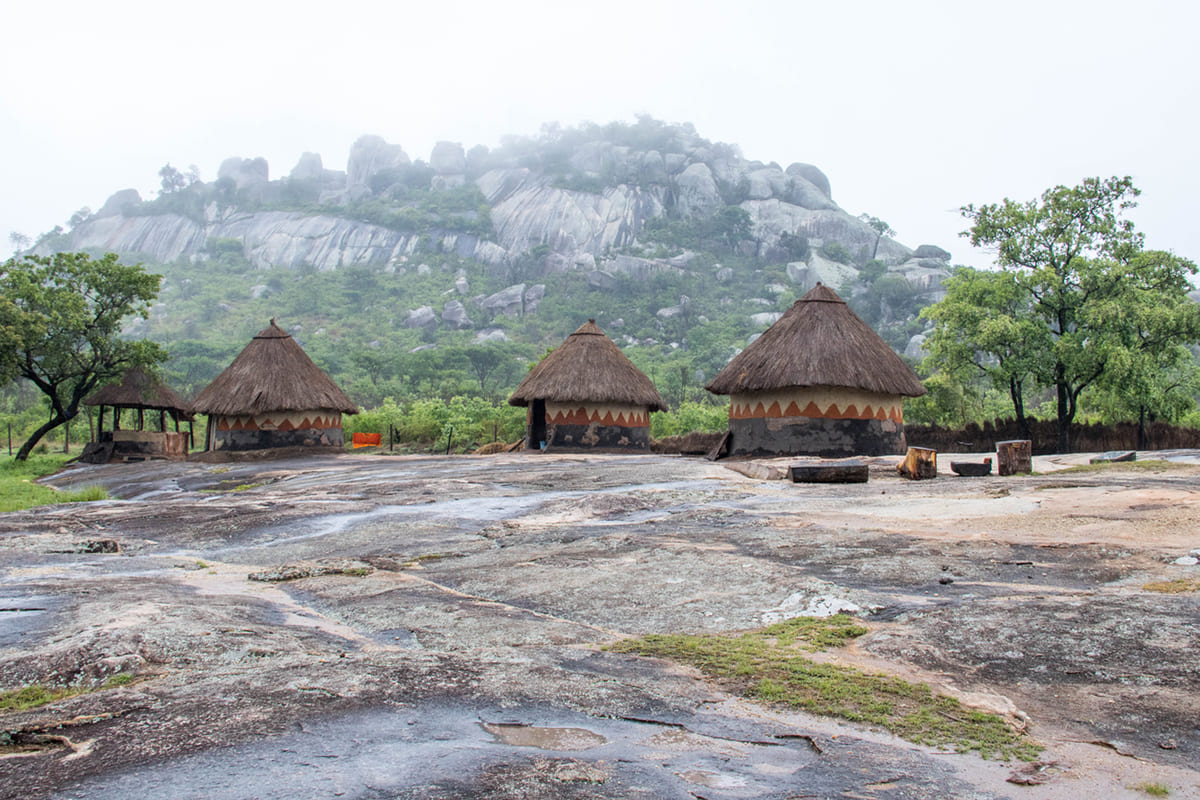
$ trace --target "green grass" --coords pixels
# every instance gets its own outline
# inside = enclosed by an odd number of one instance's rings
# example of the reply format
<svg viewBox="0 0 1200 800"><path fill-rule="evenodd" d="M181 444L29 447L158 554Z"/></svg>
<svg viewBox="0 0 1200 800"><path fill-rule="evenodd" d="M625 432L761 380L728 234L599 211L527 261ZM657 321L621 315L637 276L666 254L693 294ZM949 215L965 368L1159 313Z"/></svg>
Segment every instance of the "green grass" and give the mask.
<svg viewBox="0 0 1200 800"><path fill-rule="evenodd" d="M951 747L959 752L976 751L984 757L1034 759L1042 748L1011 727L1001 716L967 708L951 698L935 694L929 686L839 665L817 663L799 654L843 645L868 631L845 614L823 619L803 618L788 620L755 632L731 635L653 635L621 641L611 647L613 651L666 658L695 667L743 696L767 703L788 705L811 713L881 727L909 741L932 746Z"/></svg>
<svg viewBox="0 0 1200 800"><path fill-rule="evenodd" d="M1136 790L1139 790L1149 795L1156 797L1167 797L1170 793L1169 787L1161 783L1155 783L1145 782L1132 787Z"/></svg>
<svg viewBox="0 0 1200 800"><path fill-rule="evenodd" d="M100 500L109 498L107 492L101 487L89 487L76 491L61 491L33 482L38 478L56 472L71 457L63 454L34 454L25 462L20 462L10 457L0 457L0 512L16 511L42 505Z"/></svg>
<svg viewBox="0 0 1200 800"><path fill-rule="evenodd" d="M95 688L81 687L57 687L34 684L10 690L0 691L0 713L25 711L78 695L127 685L134 682L135 676L129 673L119 673L110 677L100 686Z"/></svg>
<svg viewBox="0 0 1200 800"><path fill-rule="evenodd" d="M1200 579L1175 579L1168 581L1162 581L1150 582L1143 585L1143 590L1160 593L1176 594L1200 592Z"/></svg>
<svg viewBox="0 0 1200 800"><path fill-rule="evenodd" d="M1150 459L1150 460L1126 462L1106 462L1094 464L1085 464L1068 467L1060 470L1055 470L1043 475L1054 475L1108 471L1160 471L1181 465L1159 459Z"/></svg>

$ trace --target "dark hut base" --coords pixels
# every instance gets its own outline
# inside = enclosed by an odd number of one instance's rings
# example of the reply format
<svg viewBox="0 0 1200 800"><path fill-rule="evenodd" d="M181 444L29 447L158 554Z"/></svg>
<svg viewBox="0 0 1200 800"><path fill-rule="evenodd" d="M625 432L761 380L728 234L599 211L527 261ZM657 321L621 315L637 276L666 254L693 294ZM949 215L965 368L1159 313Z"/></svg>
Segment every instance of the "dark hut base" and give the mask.
<svg viewBox="0 0 1200 800"><path fill-rule="evenodd" d="M599 424L582 425L560 424L547 428L546 451L588 451L601 450L631 452L649 452L650 446L649 428L643 427L608 426ZM531 449L540 449L540 443L527 439L527 446Z"/></svg>
<svg viewBox="0 0 1200 800"><path fill-rule="evenodd" d="M903 425L889 420L868 420L787 417L730 420L731 439L728 454L732 456L744 455L757 456L806 455L828 458L844 458L858 455L871 456L904 454L907 448Z"/></svg>
<svg viewBox="0 0 1200 800"><path fill-rule="evenodd" d="M215 433L212 449L220 451L240 451L294 447L328 447L341 448L344 443L343 431L340 427L326 429L296 429L287 431L251 430L220 430Z"/></svg>

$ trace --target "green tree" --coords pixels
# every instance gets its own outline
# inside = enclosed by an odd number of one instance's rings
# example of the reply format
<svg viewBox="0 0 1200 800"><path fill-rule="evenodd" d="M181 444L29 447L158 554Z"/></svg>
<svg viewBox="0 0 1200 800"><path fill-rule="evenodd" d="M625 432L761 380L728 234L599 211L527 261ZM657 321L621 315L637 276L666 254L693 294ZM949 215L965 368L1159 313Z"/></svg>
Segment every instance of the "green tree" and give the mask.
<svg viewBox="0 0 1200 800"><path fill-rule="evenodd" d="M1200 370L1192 353L1183 343L1200 340L1200 306L1185 295L1189 287L1185 276L1197 270L1192 263L1167 252L1149 251L1138 254L1113 277L1121 282L1121 292L1093 312L1105 322L1110 331L1106 355L1106 370L1095 386L1102 403L1112 411L1137 418L1139 425L1138 448L1146 447L1146 419L1177 419L1194 405L1194 397L1200 385Z"/></svg>
<svg viewBox="0 0 1200 800"><path fill-rule="evenodd" d="M1044 192L1039 200L962 207L961 213L974 224L964 233L974 246L993 248L997 265L1011 274L1018 293L1028 300L1028 317L1042 323L1049 333L1036 360L1038 382L1055 389L1058 451L1067 452L1070 447L1070 426L1076 416L1081 393L1101 381L1123 352L1153 358L1163 350L1190 340L1186 295L1189 274L1195 273L1195 265L1185 259L1157 257L1142 253L1143 236L1121 214L1134 205L1138 192L1129 177L1089 178L1076 187L1057 186ZM1173 310L1172 318L1161 320L1156 335L1134 345L1128 335L1128 319L1150 313L1154 307Z"/></svg>
<svg viewBox="0 0 1200 800"><path fill-rule="evenodd" d="M875 260L877 253L879 244L883 236L894 237L898 234L888 223L876 217L864 213L859 215L859 219L871 227L876 233L875 239L870 259Z"/></svg>
<svg viewBox="0 0 1200 800"><path fill-rule="evenodd" d="M934 322L934 329L926 343L928 367L940 366L944 372L969 382L974 372L986 376L995 388L1007 392L1012 402L1016 420L1028 437L1028 425L1024 404L1025 389L1037 374L1045 372L1041 362L1050 351L1049 327L1031 312L1031 298L1011 271L990 272L961 267L945 284L947 294L944 300L923 310L921 316Z"/></svg>
<svg viewBox="0 0 1200 800"><path fill-rule="evenodd" d="M169 163L166 163L158 172L161 184L160 195L172 194L181 190L187 186L187 180L183 174Z"/></svg>
<svg viewBox="0 0 1200 800"><path fill-rule="evenodd" d="M96 260L83 253L57 253L50 257L30 256L7 261L0 272L0 293L10 306L8 315L17 314L21 325L14 350L16 375L32 382L47 398L52 416L30 436L15 457L23 461L45 434L77 416L81 401L98 386L119 377L128 367L152 365L165 359L166 353L156 344L145 341L130 341L120 338L122 320L132 315L146 316L149 303L156 298L161 276L146 273L141 265L130 266L119 264L115 253Z"/></svg>

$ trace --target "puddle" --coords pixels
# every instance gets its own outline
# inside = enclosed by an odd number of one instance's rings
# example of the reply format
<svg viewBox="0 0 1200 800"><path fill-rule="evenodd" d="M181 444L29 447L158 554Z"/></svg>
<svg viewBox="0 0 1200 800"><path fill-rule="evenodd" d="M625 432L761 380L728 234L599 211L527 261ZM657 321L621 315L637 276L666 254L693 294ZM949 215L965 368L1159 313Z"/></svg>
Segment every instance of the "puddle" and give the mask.
<svg viewBox="0 0 1200 800"><path fill-rule="evenodd" d="M28 595L15 597L0 597L0 647L7 647L20 644L26 635L44 635L47 627L45 616L56 609L61 605L61 601L51 596Z"/></svg>
<svg viewBox="0 0 1200 800"><path fill-rule="evenodd" d="M491 723L481 722L480 726L494 737L497 742L513 746L538 748L543 750L564 751L581 751L608 744L608 738L587 729L572 727L546 727L514 723Z"/></svg>
<svg viewBox="0 0 1200 800"><path fill-rule="evenodd" d="M705 770L691 770L683 772L676 773L680 778L691 783L715 789L730 789L746 787L747 782L744 778Z"/></svg>

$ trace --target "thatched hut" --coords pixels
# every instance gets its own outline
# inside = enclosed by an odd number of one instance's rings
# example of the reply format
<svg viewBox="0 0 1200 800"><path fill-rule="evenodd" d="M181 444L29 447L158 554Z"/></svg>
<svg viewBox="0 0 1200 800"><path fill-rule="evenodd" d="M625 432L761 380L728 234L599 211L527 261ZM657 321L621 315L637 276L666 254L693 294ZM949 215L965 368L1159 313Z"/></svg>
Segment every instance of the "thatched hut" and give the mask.
<svg viewBox="0 0 1200 800"><path fill-rule="evenodd" d="M531 449L603 449L649 451L649 414L667 408L650 379L635 366L591 319L537 364L519 385L508 401L511 405L528 408L526 446Z"/></svg>
<svg viewBox="0 0 1200 800"><path fill-rule="evenodd" d="M343 443L342 415L359 413L357 407L329 377L315 365L296 341L271 320L268 327L257 334L228 367L196 397L191 406L192 410L209 416L205 450L249 450L297 446L341 447Z"/></svg>
<svg viewBox="0 0 1200 800"><path fill-rule="evenodd" d="M193 417L184 401L158 377L140 368L131 368L124 373L120 382L103 387L82 401L84 405L100 407L95 441L86 446L80 459L93 463L105 463L111 460L142 460L148 458L186 458L192 438L191 424ZM133 420L124 420L134 427L122 429L123 413L128 410L137 412ZM104 430L106 408L112 408L110 430ZM180 421L188 422L188 432L180 432ZM173 421L174 431L168 430L168 417ZM152 425L157 420L157 431Z"/></svg>
<svg viewBox="0 0 1200 800"><path fill-rule="evenodd" d="M910 367L831 289L819 283L734 359L705 387L713 393L730 395L728 451L730 455L812 455L831 457L904 453L906 445L903 424L902 397L923 395L926 390Z"/></svg>

